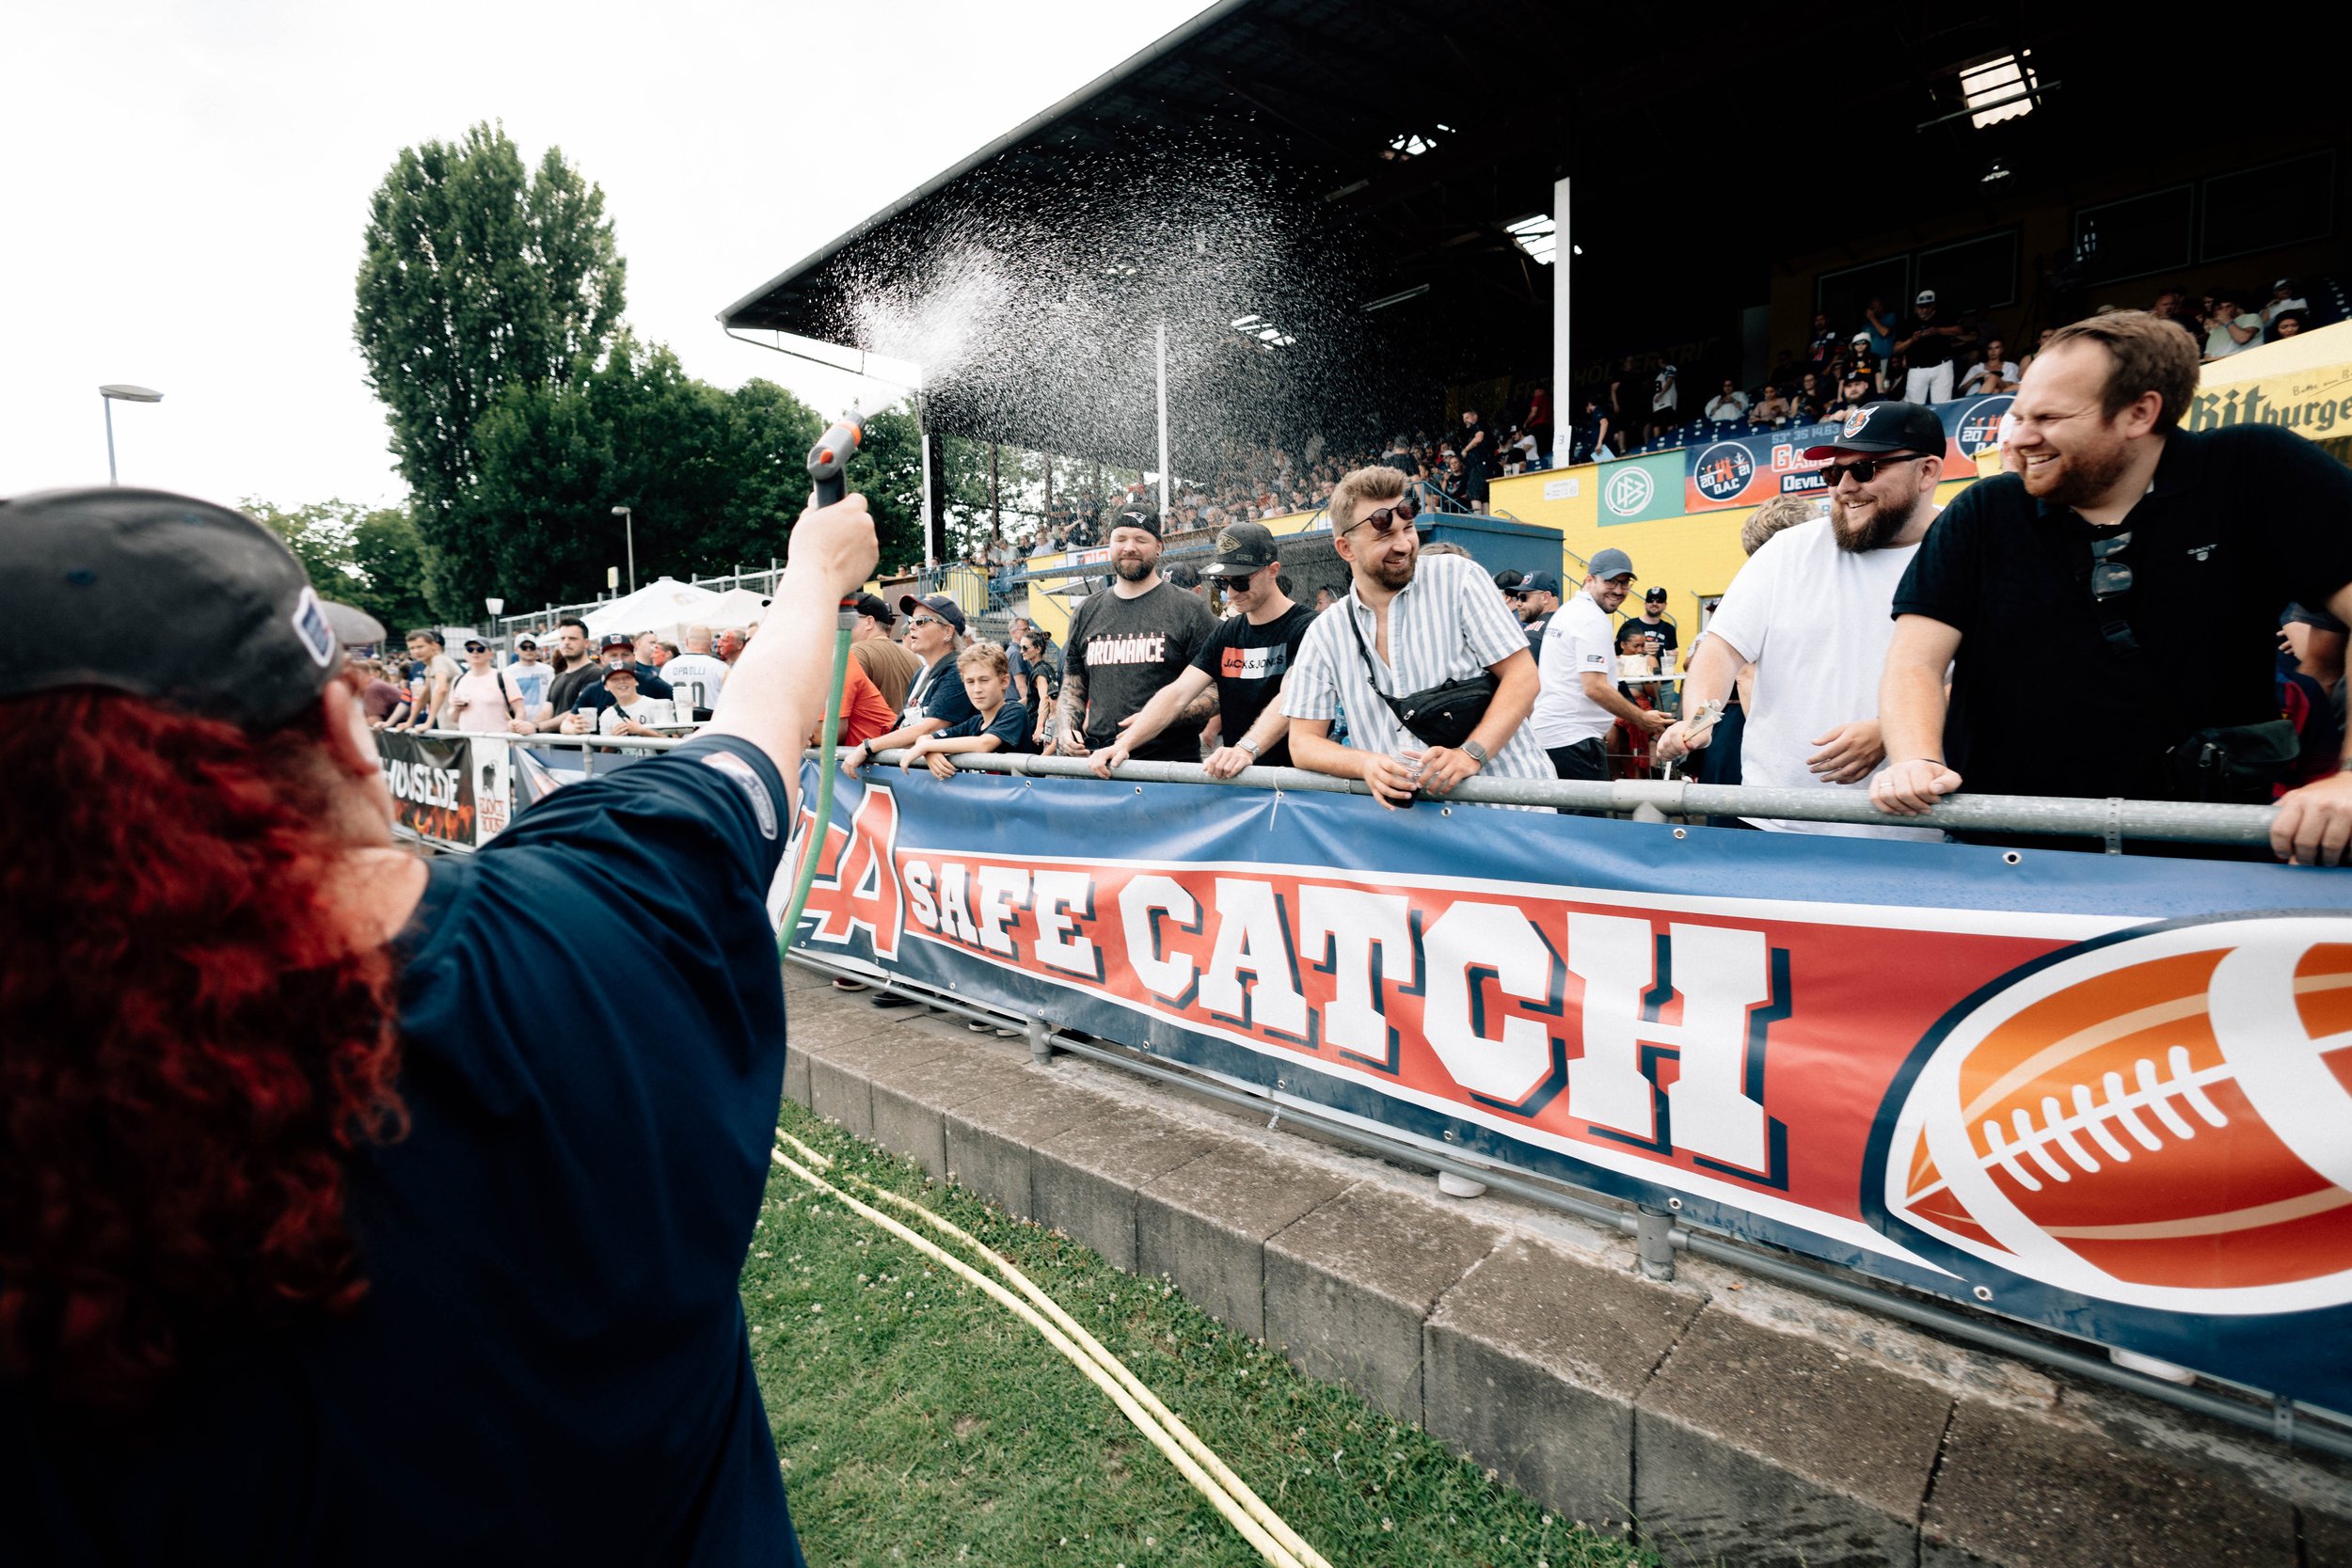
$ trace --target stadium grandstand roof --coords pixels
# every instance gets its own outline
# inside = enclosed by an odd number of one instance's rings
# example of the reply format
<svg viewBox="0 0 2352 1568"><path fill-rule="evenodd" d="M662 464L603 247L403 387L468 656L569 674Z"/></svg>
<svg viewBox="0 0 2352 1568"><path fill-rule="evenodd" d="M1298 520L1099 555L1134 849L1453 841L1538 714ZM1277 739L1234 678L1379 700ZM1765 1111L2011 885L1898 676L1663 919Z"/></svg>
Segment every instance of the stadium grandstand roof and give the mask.
<svg viewBox="0 0 2352 1568"><path fill-rule="evenodd" d="M1352 309L1377 319L1383 372L1414 390L1477 378L1551 376L1553 284L1571 261L1577 361L1736 326L1739 310L1765 298L1775 263L1851 240L1857 259L1921 214L1981 204L1991 224L2023 198L2064 202L2070 181L2162 159L2185 139L2344 134L2328 86L2333 51L2251 42L2241 70L2206 71L2168 28L2132 25L2089 8L2001 5L1889 10L1552 6L1516 0L1222 0L1128 60L889 205L725 308L723 325L865 348L844 302L859 281L928 246L977 203L1017 203L1118 158L1188 145L1246 145L1300 201L1299 214L1354 254ZM950 398L933 426L1036 447L1069 433L1019 427L996 399L957 412ZM1557 179L1573 178L1572 257L1546 255ZM1102 262L1072 247L1073 280Z"/></svg>

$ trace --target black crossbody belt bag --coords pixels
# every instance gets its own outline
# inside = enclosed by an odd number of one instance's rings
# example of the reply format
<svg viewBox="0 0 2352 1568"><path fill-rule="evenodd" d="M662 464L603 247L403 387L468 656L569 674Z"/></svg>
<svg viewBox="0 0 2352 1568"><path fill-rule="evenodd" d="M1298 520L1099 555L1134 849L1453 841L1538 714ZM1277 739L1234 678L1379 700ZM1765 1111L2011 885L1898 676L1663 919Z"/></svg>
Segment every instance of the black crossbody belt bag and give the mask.
<svg viewBox="0 0 2352 1568"><path fill-rule="evenodd" d="M1400 696L1391 696L1379 689L1376 673L1349 605L1343 603L1338 610L1346 618L1363 661L1368 684L1407 731L1432 747L1457 748L1470 737L1484 717L1500 685L1495 674L1483 669L1476 676L1447 683Z"/></svg>

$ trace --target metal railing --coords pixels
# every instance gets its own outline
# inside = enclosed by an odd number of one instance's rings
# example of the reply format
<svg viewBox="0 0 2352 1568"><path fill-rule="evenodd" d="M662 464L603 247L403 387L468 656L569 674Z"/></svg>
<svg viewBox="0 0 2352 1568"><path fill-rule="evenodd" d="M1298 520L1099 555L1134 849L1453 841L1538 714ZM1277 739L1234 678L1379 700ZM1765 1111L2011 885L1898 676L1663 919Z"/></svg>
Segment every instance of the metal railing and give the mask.
<svg viewBox="0 0 2352 1568"><path fill-rule="evenodd" d="M2125 839L2244 846L2266 845L2275 806L1963 794L1948 797L1922 816L1901 817L1881 812L1860 794L1842 791L1705 784L1686 780L1596 782L1472 778L1443 798L1419 797L1440 807L1459 803L1534 806L1590 813L1625 813L1656 821L1674 816L1741 816L1890 827L1930 827L1948 832L2019 833L2098 838L2114 853ZM1113 770L1115 781L1371 795L1363 781L1295 768L1249 768L1230 781L1214 781L1199 764L1136 761ZM1095 777L1086 758L998 753L956 755L960 769L1040 777ZM875 762L895 765L902 752L880 753Z"/></svg>

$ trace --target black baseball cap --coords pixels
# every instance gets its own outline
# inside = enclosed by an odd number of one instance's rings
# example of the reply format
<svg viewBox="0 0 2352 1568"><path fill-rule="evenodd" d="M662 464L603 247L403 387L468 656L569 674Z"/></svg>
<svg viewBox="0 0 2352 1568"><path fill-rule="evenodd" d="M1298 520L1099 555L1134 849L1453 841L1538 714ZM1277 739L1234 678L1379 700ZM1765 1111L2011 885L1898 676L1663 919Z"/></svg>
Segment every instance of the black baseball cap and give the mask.
<svg viewBox="0 0 2352 1568"><path fill-rule="evenodd" d="M1536 571L1523 575L1516 586L1503 590L1508 596L1522 596L1539 593L1548 593L1557 596L1561 591L1557 576L1548 572Z"/></svg>
<svg viewBox="0 0 2352 1568"><path fill-rule="evenodd" d="M1120 527L1135 528L1148 531L1157 538L1162 536L1162 520L1158 512L1148 505L1131 503L1121 507L1108 518L1105 533Z"/></svg>
<svg viewBox="0 0 2352 1568"><path fill-rule="evenodd" d="M885 600L873 594L864 594L856 600L855 607L856 613L872 618L881 626L887 627L895 623L895 613Z"/></svg>
<svg viewBox="0 0 2352 1568"><path fill-rule="evenodd" d="M1493 573L1493 580L1496 586L1507 594L1515 592L1524 575L1517 569L1505 568Z"/></svg>
<svg viewBox="0 0 2352 1568"><path fill-rule="evenodd" d="M1669 597L1668 591L1661 586L1653 586L1645 592L1645 602L1665 602Z"/></svg>
<svg viewBox="0 0 2352 1568"><path fill-rule="evenodd" d="M603 678L608 681L614 675L627 675L632 682L640 679L637 670L633 664L623 664L614 666L604 672Z"/></svg>
<svg viewBox="0 0 2352 1568"><path fill-rule="evenodd" d="M614 631L607 634L602 638L599 645L601 651L609 651L615 648L625 648L634 650L635 639L626 632Z"/></svg>
<svg viewBox="0 0 2352 1568"><path fill-rule="evenodd" d="M162 490L113 487L40 491L0 501L0 613L11 634L0 646L0 693L12 696L92 686L139 696L259 732L298 716L341 672L344 648L386 640L385 627L361 610L318 597L302 565L277 535L244 513Z"/></svg>
<svg viewBox="0 0 2352 1568"><path fill-rule="evenodd" d="M943 592L921 597L907 594L899 599L899 610L910 617L926 609L946 622L959 636L966 632L967 626L963 612L955 599Z"/></svg>
<svg viewBox="0 0 2352 1568"><path fill-rule="evenodd" d="M1223 528L1216 538L1212 562L1199 567L1200 575L1208 578L1243 578L1279 561L1279 546L1269 529L1255 521L1237 521Z"/></svg>
<svg viewBox="0 0 2352 1568"><path fill-rule="evenodd" d="M1947 454L1947 438L1942 422L1927 405L1907 402L1884 402L1847 412L1842 418L1842 427L1834 441L1806 448L1804 455L1810 460L1825 459L1842 452L1873 453L1910 451L1941 457Z"/></svg>

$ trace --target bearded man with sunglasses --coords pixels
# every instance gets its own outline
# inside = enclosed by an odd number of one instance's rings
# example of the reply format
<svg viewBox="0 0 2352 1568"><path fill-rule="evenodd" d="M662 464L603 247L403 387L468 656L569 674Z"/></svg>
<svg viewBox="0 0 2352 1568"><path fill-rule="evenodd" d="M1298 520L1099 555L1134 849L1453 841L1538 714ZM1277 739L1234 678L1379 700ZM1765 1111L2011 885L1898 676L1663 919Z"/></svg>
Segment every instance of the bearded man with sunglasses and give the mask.
<svg viewBox="0 0 2352 1568"><path fill-rule="evenodd" d="M1890 766L1872 783L1872 801L1892 815L1916 815L1963 785L1988 794L2265 802L2295 757L2296 742L2275 695L2275 626L2288 599L2352 617L2352 470L2293 432L2251 421L2198 433L2179 427L2200 384L2197 344L2176 324L2144 312L2110 312L2055 332L2024 374L2006 447L2022 468L1970 485L1930 532L1893 600L1897 622L1879 700ZM2339 773L2282 795L2271 832L2271 852L2300 863L2339 864L2352 837L2352 774ZM2054 671L2091 697L2062 716L2048 709Z"/></svg>
<svg viewBox="0 0 2352 1568"><path fill-rule="evenodd" d="M1281 697L1295 765L1328 774L1363 779L1383 807L1410 806L1418 790L1440 798L1471 776L1550 780L1553 769L1525 723L1538 692L1538 674L1522 628L1477 562L1462 555L1420 559L1416 501L1397 469L1377 466L1351 471L1336 487L1328 504L1335 551L1351 571L1353 591L1310 626ZM1467 733L1444 745L1405 725L1390 702L1456 686L1467 694L1441 705ZM1330 721L1343 705L1349 728L1345 746L1329 738ZM1482 702L1466 693L1488 677L1493 689ZM1443 738L1448 732L1423 720L1421 726Z"/></svg>
<svg viewBox="0 0 2352 1568"><path fill-rule="evenodd" d="M1861 790L1885 756L1878 717L1879 679L1894 632L1891 610L1897 588L1936 518L1935 489L1943 475L1946 432L1933 412L1919 404L1887 401L1847 414L1836 442L1806 449L1806 458L1822 461L1831 515L1783 530L1764 542L1732 582L1694 652L1685 688L1685 719L1660 736L1656 754L1670 762L1709 743L1708 707L1728 699L1741 664L1755 664L1755 705L1740 740L1740 783L1763 787ZM1768 830L1850 836L1941 838L1935 830L1746 817L1746 825Z"/></svg>

